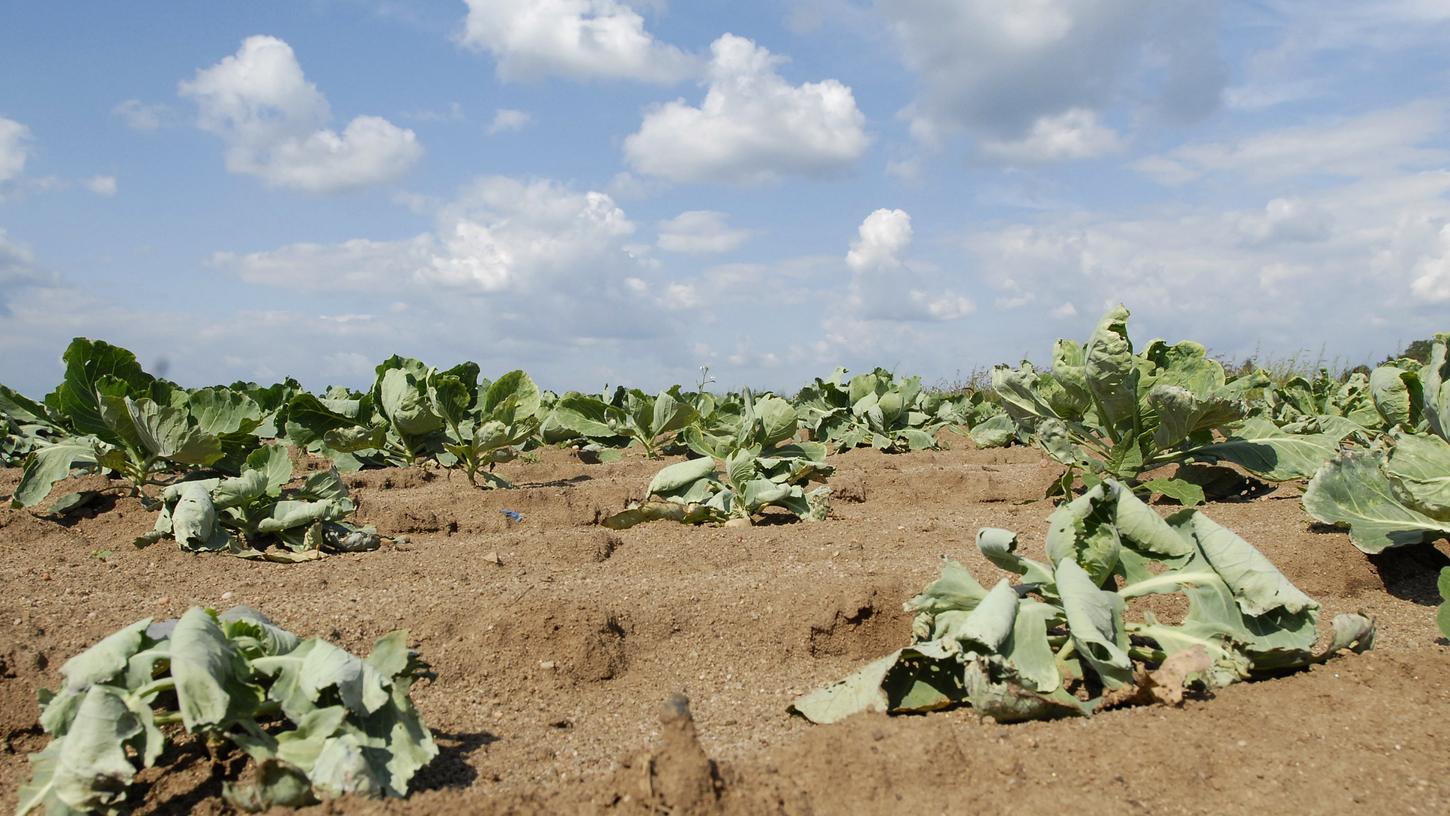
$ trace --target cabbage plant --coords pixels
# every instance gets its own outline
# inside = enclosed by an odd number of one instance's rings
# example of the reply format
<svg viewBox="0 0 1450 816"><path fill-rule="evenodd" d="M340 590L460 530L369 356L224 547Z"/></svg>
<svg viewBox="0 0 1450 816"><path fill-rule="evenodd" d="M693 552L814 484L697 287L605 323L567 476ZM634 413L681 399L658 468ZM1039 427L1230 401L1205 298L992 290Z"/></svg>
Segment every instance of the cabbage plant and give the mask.
<svg viewBox="0 0 1450 816"><path fill-rule="evenodd" d="M625 440L639 446L648 458L658 457L681 431L697 421L700 415L694 400L682 393L678 385L652 396L640 390L618 388L609 399L574 392L564 395L555 404L551 419L553 424L576 437L594 441Z"/></svg>
<svg viewBox="0 0 1450 816"><path fill-rule="evenodd" d="M443 450L446 421L429 394L429 379L448 375L466 383L477 383L479 370L475 363L465 363L440 373L418 360L394 355L377 366L373 387L365 393L353 393L343 389L331 389L320 397L304 392L292 396L285 413L286 441L332 460L341 469L350 471L366 466L412 466L430 460Z"/></svg>
<svg viewBox="0 0 1450 816"><path fill-rule="evenodd" d="M997 365L992 376L995 393L1022 435L1027 435L1068 470L1057 488L1064 493L1080 473L1089 485L1107 477L1139 489L1163 493L1190 505L1204 499L1202 488L1177 477L1140 481L1141 474L1173 463L1228 461L1272 482L1307 478L1337 451L1346 428L1314 428L1315 433L1292 433L1263 418L1247 418L1246 392L1269 384L1264 373L1230 380L1219 362L1210 358L1202 345L1188 340L1172 345L1157 339L1136 353L1127 332L1128 310L1120 305L1106 313L1085 345L1064 339L1056 342L1051 371L1040 371L1028 362L1017 368Z"/></svg>
<svg viewBox="0 0 1450 816"><path fill-rule="evenodd" d="M145 496L145 487L167 484L188 471L209 470L236 474L246 456L260 444L256 432L264 423L264 410L248 395L223 387L188 390L145 373L130 351L102 342L76 337L64 353L66 369L63 383L45 399L45 414L51 425L49 438L33 444L11 504L17 507L30 507L45 499L54 485L76 468L111 470L131 482L134 494ZM23 405L32 415L37 405Z"/></svg>
<svg viewBox="0 0 1450 816"><path fill-rule="evenodd" d="M68 434L46 407L5 386L0 385L0 428L5 434L0 440L0 465L8 467L23 466L27 457L35 451L53 444Z"/></svg>
<svg viewBox="0 0 1450 816"><path fill-rule="evenodd" d="M221 615L194 606L176 621L137 620L68 660L60 669L64 684L56 691L41 691L40 725L52 739L43 751L30 755L31 779L19 789L18 816L40 809L50 814L129 812L135 805L130 786L141 769L153 767L178 732L206 742L212 754L239 750L253 762L252 782L226 781L222 792L227 802L242 811L259 812L275 807L299 807L345 795L404 797L415 774L439 753L411 698L411 686L428 668L407 646L407 632L396 631L378 640L367 658L359 658L321 639L300 639L254 611L240 606Z"/></svg>
<svg viewBox="0 0 1450 816"><path fill-rule="evenodd" d="M1374 403L1390 431L1368 448L1354 449L1323 465L1310 482L1303 499L1305 509L1320 522L1348 527L1353 544L1368 553L1450 537L1450 352L1450 334L1436 335L1427 364L1406 361L1377 368L1370 377Z"/></svg>
<svg viewBox="0 0 1450 816"><path fill-rule="evenodd" d="M1208 692L1241 680L1269 676L1325 660L1342 649L1365 650L1373 646L1374 622L1357 614L1336 615L1329 644L1316 652L1319 605L1299 590L1251 544L1194 509L1164 519L1118 482L1108 479L1052 512L1046 541L1047 563L1019 556L1015 533L986 527L976 537L981 552L995 565L1018 577L1016 585L1003 578L988 591L959 563L947 561L940 577L904 606L913 615L912 642L836 683L795 700L792 709L812 721L827 724L864 710L903 714L965 705L1003 722L1089 715L1105 707L1138 701L1179 700L1186 691ZM1180 623L1162 622L1149 611L1133 612L1132 600L1157 593L1185 595L1187 613Z"/></svg>
<svg viewBox="0 0 1450 816"><path fill-rule="evenodd" d="M816 378L813 384L801 389L795 400L802 418L802 427L809 431L813 440L834 443L840 452L866 446L893 453L937 448L936 431L948 424L948 419L937 415L938 407L925 392L918 376L897 380L892 373L880 368L845 380L846 369L840 368L828 379Z"/></svg>
<svg viewBox="0 0 1450 816"><path fill-rule="evenodd" d="M310 474L298 488L286 488L293 478L293 468L285 447L265 446L252 453L238 477L187 480L169 486L161 492L161 509L152 531L134 540L140 548L168 538L174 539L182 550L193 552L224 552L247 558L286 562L316 560L325 552L350 552L377 549L380 537L370 528L361 528L346 521L356 508L336 469Z"/></svg>
<svg viewBox="0 0 1450 816"><path fill-rule="evenodd" d="M474 382L456 372L430 376L427 387L430 401L445 423L444 453L437 458L446 466L463 469L472 485L492 487L510 487L509 482L491 472L495 465L513 460L539 430L540 392L533 380L522 370L514 370L493 381Z"/></svg>
<svg viewBox="0 0 1450 816"><path fill-rule="evenodd" d="M767 508L782 508L804 521L823 521L829 509L829 487L809 488L813 482L824 482L834 469L825 462L826 450L824 443L796 441L798 422L796 410L785 400L771 395L756 400L746 393L741 421L733 436L716 436L693 429L687 433L688 445L700 456L665 467L653 478L647 490L648 499L602 521L607 528L622 529L644 522L665 519L689 523L726 522L735 519L749 524Z"/></svg>
<svg viewBox="0 0 1450 816"><path fill-rule="evenodd" d="M1372 396L1370 377L1362 372L1353 372L1341 380L1334 377L1326 370L1322 369L1311 379L1296 375L1282 382L1264 388L1262 401L1255 406L1258 412L1282 427L1325 418L1342 418L1367 431L1385 430L1384 419L1376 407Z"/></svg>

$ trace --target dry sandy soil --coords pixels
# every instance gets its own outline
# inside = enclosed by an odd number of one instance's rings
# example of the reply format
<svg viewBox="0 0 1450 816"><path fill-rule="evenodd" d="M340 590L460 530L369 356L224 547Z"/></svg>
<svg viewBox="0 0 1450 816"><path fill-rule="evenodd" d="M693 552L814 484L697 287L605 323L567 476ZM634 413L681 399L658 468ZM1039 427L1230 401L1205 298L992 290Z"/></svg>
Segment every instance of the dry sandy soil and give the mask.
<svg viewBox="0 0 1450 816"><path fill-rule="evenodd" d="M635 459L589 466L558 450L501 469L521 489L483 492L459 477L416 470L371 471L351 476L363 521L408 539L376 551L293 566L184 554L168 543L137 551L129 543L154 517L127 497L64 524L21 511L0 510L0 787L9 803L28 772L25 755L43 747L34 692L57 684L60 663L104 635L140 617L173 618L192 605L252 605L299 634L325 636L360 654L390 629L405 628L439 677L414 695L443 750L404 802L339 801L316 809L352 813L697 812L819 814L848 812L1195 813L1450 813L1450 651L1433 626L1434 579L1447 547L1365 557L1339 532L1310 526L1292 486L1253 500L1210 505L1209 514L1248 538L1331 615L1362 610L1378 620L1377 649L1288 677L1238 686L1182 706L1113 710L1087 720L1005 725L982 721L967 710L912 717L859 716L834 726L814 726L786 713L790 700L908 641L910 622L900 604L935 577L942 553L963 561L988 586L1000 575L972 544L979 526L1015 528L1038 558L1050 505L1038 498L1056 471L1032 450L975 451L959 441L953 450L893 456L860 450L836 457L834 516L825 523L696 529L661 523L612 534L596 522L639 495L659 463ZM221 812L220 779L202 748L182 743L137 783L142 813ZM19 472L0 470L0 495L13 490ZM688 696L694 724L681 717L675 692ZM521 524L507 521L503 508L524 514Z"/></svg>

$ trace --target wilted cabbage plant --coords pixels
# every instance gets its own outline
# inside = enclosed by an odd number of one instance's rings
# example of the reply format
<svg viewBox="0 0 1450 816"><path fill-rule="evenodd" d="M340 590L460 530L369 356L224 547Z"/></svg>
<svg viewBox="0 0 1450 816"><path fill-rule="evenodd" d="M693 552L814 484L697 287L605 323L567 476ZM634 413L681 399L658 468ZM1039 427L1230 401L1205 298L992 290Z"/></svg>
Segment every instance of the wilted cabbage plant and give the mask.
<svg viewBox="0 0 1450 816"><path fill-rule="evenodd" d="M188 480L168 486L161 494L161 510L153 530L136 539L135 544L141 548L170 537L184 550L194 552L224 552L247 558L285 562L316 560L326 552L352 552L377 549L380 538L373 529L359 527L345 521L356 509L336 469L311 474L298 488L286 488L294 473L287 450L279 446L264 446L249 456L239 477Z"/></svg>
<svg viewBox="0 0 1450 816"><path fill-rule="evenodd" d="M1003 579L988 591L958 562L946 562L941 577L904 606L915 615L910 645L872 663L839 682L795 700L793 709L814 722L829 723L860 711L919 712L966 704L1003 722L1089 715L1104 707L1130 702L1180 699L1187 690L1208 690L1324 660L1341 649L1368 650L1375 634L1372 620L1347 613L1334 618L1332 640L1323 651L1314 652L1319 605L1300 591L1253 546L1195 509L1164 519L1121 484L1108 479L1052 513L1046 545L1048 564L1018 556L1016 534L990 527L979 532L977 544L989 561L1020 578L1015 585ZM1164 592L1186 595L1188 611L1181 623L1160 622L1150 611L1130 615L1130 600Z"/></svg>
<svg viewBox="0 0 1450 816"><path fill-rule="evenodd" d="M603 525L617 530L652 520L667 519L690 523L725 522L736 518L747 524L769 507L784 509L804 521L824 520L829 508L829 487L808 488L812 482L823 482L834 469L825 462L826 448L822 443L796 441L797 412L786 400L771 395L755 400L747 392L742 416L732 436L715 435L692 428L686 435L687 443L699 457L665 467L652 480L647 490L650 499L604 520Z"/></svg>
<svg viewBox="0 0 1450 816"><path fill-rule="evenodd" d="M212 751L239 749L255 763L251 783L226 782L223 796L232 806L248 811L301 806L343 795L404 797L414 775L437 755L438 749L409 696L414 680L428 674L426 666L407 647L407 632L396 631L378 640L369 656L361 659L323 640L298 638L253 610L240 606L221 615L195 606L175 621L138 620L105 638L61 666L64 683L58 691L42 691L40 724L52 739L45 749L30 756L32 777L20 790L17 816L42 808L49 814L126 812L135 804L127 799L136 773L155 764L169 743L166 726L177 725L194 738L205 740Z"/></svg>
<svg viewBox="0 0 1450 816"><path fill-rule="evenodd" d="M1370 379L1374 403L1390 430L1369 448L1352 450L1322 466L1310 482L1303 499L1306 511L1322 522L1349 527L1351 541L1366 553L1450 537L1450 355L1447 351L1450 334L1439 334L1434 341L1428 363L1422 365L1405 362L1376 368Z"/></svg>
<svg viewBox="0 0 1450 816"><path fill-rule="evenodd" d="M879 368L869 373L858 375L843 382L847 370L838 368L829 379L817 378L814 383L801 390L796 399L802 418L802 426L810 432L812 440L833 442L839 451L847 451L859 446L867 446L891 453L937 448L936 432L948 423L925 393L918 376L897 380L892 373Z"/></svg>

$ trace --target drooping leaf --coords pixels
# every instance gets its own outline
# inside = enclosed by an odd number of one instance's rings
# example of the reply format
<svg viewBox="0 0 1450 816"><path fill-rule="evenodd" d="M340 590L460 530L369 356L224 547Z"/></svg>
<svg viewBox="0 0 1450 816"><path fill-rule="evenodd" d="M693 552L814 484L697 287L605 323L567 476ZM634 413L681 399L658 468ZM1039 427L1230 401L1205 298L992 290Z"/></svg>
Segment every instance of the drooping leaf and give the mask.
<svg viewBox="0 0 1450 816"><path fill-rule="evenodd" d="M1383 472L1397 489L1396 494L1403 497L1413 508L1434 518L1450 520L1450 442L1432 434L1393 433L1394 444L1383 462Z"/></svg>
<svg viewBox="0 0 1450 816"><path fill-rule="evenodd" d="M137 772L126 752L127 743L142 735L143 728L116 688L98 685L90 688L82 699L70 728L64 738L55 740L43 751L31 756L32 778L19 790L18 816L42 807L48 813L118 812L126 797L126 790Z"/></svg>
<svg viewBox="0 0 1450 816"><path fill-rule="evenodd" d="M1208 518L1204 513L1188 514L1180 523L1179 529L1194 541L1209 564L1221 576L1246 615L1261 616L1278 609L1293 615L1310 608L1317 608L1317 604L1296 587L1258 550L1238 535Z"/></svg>
<svg viewBox="0 0 1450 816"><path fill-rule="evenodd" d="M194 607L184 614L171 634L170 671L176 682L177 703L184 725L192 732L221 726L254 710L262 699L262 689L251 682L251 672L245 659L223 632L215 619L205 610Z"/></svg>
<svg viewBox="0 0 1450 816"><path fill-rule="evenodd" d="M1093 668L1105 687L1112 689L1132 683L1132 662L1127 653L1127 634L1123 624L1124 602L1117 593L1099 589L1094 579L1070 557L1056 564L1056 582L1073 640L1082 656Z"/></svg>
<svg viewBox="0 0 1450 816"><path fill-rule="evenodd" d="M1202 487L1187 481L1175 478L1160 478L1146 481L1142 486L1153 492L1174 500L1185 507L1193 507L1204 503L1206 497Z"/></svg>
<svg viewBox="0 0 1450 816"><path fill-rule="evenodd" d="M887 673L896 663L900 655L898 651L870 663L837 682L798 698L791 704L791 710L811 721L820 724L834 723L854 714L868 711L885 712L888 706L887 696L882 686Z"/></svg>
<svg viewBox="0 0 1450 816"><path fill-rule="evenodd" d="M1275 481L1282 481L1311 477L1323 463L1338 454L1340 439L1333 434L1295 434L1284 431L1265 419L1254 418L1248 420L1226 440L1198 448L1194 451L1194 457L1215 461L1223 460L1236 464L1263 478Z"/></svg>
<svg viewBox="0 0 1450 816"><path fill-rule="evenodd" d="M710 458L699 458L671 465L661 470L651 481L647 489L648 495L671 495L714 473L714 460Z"/></svg>
<svg viewBox="0 0 1450 816"><path fill-rule="evenodd" d="M1034 584L1049 584L1053 581L1051 568L1043 564L1016 554L1018 539L1016 534L1007 530L996 528L982 528L977 535L977 544L982 553L994 564L998 567L1023 577L1025 583Z"/></svg>
<svg viewBox="0 0 1450 816"><path fill-rule="evenodd" d="M12 497L12 507L19 509L34 506L44 500L51 491L55 483L67 477L74 467L97 464L96 447L99 441L84 437L77 437L43 447L30 454L26 460L19 484Z"/></svg>
<svg viewBox="0 0 1450 816"><path fill-rule="evenodd" d="M1367 451L1354 451L1325 464L1309 483L1303 498L1304 508L1312 516L1323 523L1350 527L1350 541L1363 552L1374 554L1389 548L1418 544L1439 537L1450 537L1450 520L1437 520L1406 505L1397 497L1389 480L1383 473L1377 455Z"/></svg>

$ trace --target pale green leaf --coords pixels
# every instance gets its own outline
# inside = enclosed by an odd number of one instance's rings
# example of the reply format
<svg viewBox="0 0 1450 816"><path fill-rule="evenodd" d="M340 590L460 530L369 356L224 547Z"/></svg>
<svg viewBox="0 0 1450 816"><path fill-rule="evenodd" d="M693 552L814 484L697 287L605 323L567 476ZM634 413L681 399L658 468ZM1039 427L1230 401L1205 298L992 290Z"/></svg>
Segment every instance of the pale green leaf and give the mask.
<svg viewBox="0 0 1450 816"><path fill-rule="evenodd" d="M1373 554L1390 548L1417 544L1440 537L1450 537L1450 520L1441 521L1408 507L1395 495L1392 485L1382 472L1378 458L1373 452L1355 451L1325 464L1310 482L1303 498L1304 509L1314 518L1324 523L1350 527L1351 542L1362 551Z"/></svg>

